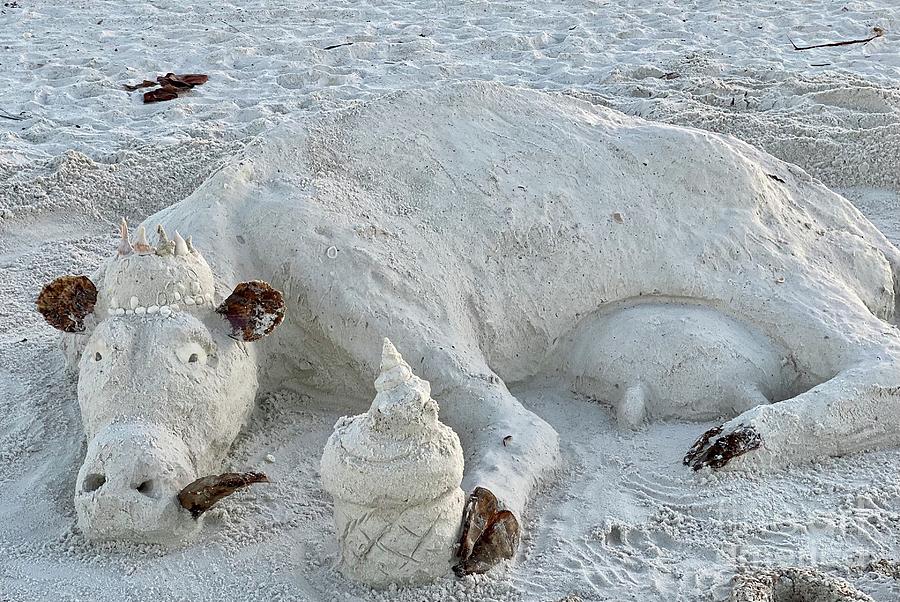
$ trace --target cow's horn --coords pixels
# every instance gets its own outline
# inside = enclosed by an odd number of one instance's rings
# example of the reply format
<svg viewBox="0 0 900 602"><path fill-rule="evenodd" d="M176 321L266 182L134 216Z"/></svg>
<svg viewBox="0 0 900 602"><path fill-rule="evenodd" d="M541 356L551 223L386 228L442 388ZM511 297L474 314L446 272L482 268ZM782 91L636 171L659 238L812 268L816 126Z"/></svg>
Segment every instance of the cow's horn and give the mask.
<svg viewBox="0 0 900 602"><path fill-rule="evenodd" d="M126 219L123 216L120 223L120 229L121 241L117 251L120 256L125 256L131 254L133 250L129 240L128 227Z"/></svg>
<svg viewBox="0 0 900 602"><path fill-rule="evenodd" d="M268 478L264 473L249 472L247 473L228 473L203 477L187 485L178 495L179 503L196 519L220 500L243 488L255 483L269 482Z"/></svg>
<svg viewBox="0 0 900 602"><path fill-rule="evenodd" d="M156 254L162 256L174 254L175 244L168 237L162 225L160 223L157 227L158 241L156 250Z"/></svg>
<svg viewBox="0 0 900 602"><path fill-rule="evenodd" d="M157 225L158 245L166 245L169 241L167 234L164 229L164 228L160 223Z"/></svg>
<svg viewBox="0 0 900 602"><path fill-rule="evenodd" d="M187 245L184 239L176 229L174 238L175 244L175 255L178 256L187 255L189 252Z"/></svg>
<svg viewBox="0 0 900 602"><path fill-rule="evenodd" d="M149 243L147 239L145 227L142 224L138 229L136 240L133 246L136 253L141 254L148 254L154 252L155 250Z"/></svg>

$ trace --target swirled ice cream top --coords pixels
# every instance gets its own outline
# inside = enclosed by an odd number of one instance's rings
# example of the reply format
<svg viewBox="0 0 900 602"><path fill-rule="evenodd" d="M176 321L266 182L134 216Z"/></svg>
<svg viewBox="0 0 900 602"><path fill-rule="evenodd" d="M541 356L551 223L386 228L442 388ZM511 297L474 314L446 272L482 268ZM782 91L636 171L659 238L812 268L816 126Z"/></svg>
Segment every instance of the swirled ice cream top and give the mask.
<svg viewBox="0 0 900 602"><path fill-rule="evenodd" d="M430 397L430 383L416 376L391 342L385 338L379 375L375 382L376 396L367 413L340 419L326 445L321 464L321 472L325 489L338 500L362 505L384 507L415 505L436 499L459 486L463 471L462 449L457 434L438 420L439 405Z"/></svg>

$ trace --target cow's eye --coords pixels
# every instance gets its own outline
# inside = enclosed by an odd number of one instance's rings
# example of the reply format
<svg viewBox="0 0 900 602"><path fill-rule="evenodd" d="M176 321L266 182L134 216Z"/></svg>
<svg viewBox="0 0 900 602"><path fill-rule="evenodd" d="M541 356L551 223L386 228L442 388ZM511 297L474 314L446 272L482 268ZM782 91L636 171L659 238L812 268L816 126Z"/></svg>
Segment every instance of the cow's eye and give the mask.
<svg viewBox="0 0 900 602"><path fill-rule="evenodd" d="M95 353L94 357L95 361L99 361L98 362L102 360L102 356L100 352L99 351Z"/></svg>
<svg viewBox="0 0 900 602"><path fill-rule="evenodd" d="M181 362L185 364L198 365L206 365L207 361L207 354L203 346L195 342L189 342L176 349L176 354Z"/></svg>

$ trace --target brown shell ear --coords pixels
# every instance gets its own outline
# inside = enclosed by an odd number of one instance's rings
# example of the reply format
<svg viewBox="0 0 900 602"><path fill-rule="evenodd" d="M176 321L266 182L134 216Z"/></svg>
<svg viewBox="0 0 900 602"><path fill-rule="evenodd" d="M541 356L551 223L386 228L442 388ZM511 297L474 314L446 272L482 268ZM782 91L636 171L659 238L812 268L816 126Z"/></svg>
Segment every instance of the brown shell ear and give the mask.
<svg viewBox="0 0 900 602"><path fill-rule="evenodd" d="M64 332L77 333L85 331L84 318L93 312L97 299L97 290L93 282L87 276L74 276L69 275L59 277L44 287L38 297L36 303L37 309L50 325Z"/></svg>
<svg viewBox="0 0 900 602"><path fill-rule="evenodd" d="M215 311L227 319L232 329L230 336L235 339L250 342L258 340L272 332L283 321L285 309L283 295L264 281L250 281L238 284L232 293Z"/></svg>

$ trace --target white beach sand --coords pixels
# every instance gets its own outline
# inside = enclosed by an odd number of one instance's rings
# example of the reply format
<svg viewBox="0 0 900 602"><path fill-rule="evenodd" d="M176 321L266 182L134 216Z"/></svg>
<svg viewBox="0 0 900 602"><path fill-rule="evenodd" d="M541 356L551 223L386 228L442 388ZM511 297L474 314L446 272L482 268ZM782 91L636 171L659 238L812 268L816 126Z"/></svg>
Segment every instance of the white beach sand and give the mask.
<svg viewBox="0 0 900 602"><path fill-rule="evenodd" d="M0 600L562 600L723 600L736 573L753 567L812 566L845 578L880 602L900 599L900 582L884 572L865 570L872 559L900 559L900 450L890 450L835 459L761 475L690 473L680 461L690 442L712 424L666 423L623 435L608 408L532 383L520 383L512 392L560 431L565 466L525 516L525 537L516 564L483 577L453 578L416 590L373 592L348 582L337 572L331 505L317 478L320 454L337 417L354 412L343 400L285 394L263 399L231 455L233 467L263 469L274 482L228 498L210 513L200 540L180 550L86 542L76 529L72 493L84 446L73 379L64 373L56 335L32 308L39 288L58 274L88 272L115 248L114 225L122 214L137 221L189 193L249 140L279 122L395 90L434 85L438 81L481 79L565 92L644 117L733 134L805 169L852 200L895 243L900 245L900 5L887 1L610 0L605 2L289 2L278 0L247 4L206 1L94 2L20 0L0 9L0 109L25 120L0 119L0 536ZM211 81L176 101L147 106L120 86L169 71L208 73ZM867 44L795 52L787 36L799 45L867 37L877 25L887 34Z"/></svg>

